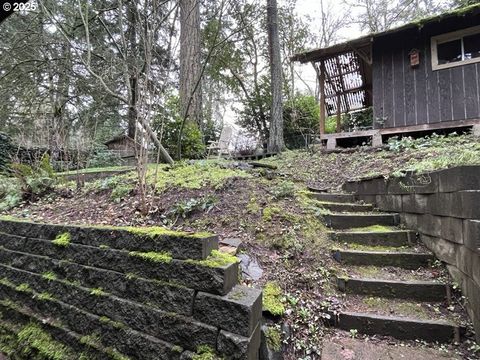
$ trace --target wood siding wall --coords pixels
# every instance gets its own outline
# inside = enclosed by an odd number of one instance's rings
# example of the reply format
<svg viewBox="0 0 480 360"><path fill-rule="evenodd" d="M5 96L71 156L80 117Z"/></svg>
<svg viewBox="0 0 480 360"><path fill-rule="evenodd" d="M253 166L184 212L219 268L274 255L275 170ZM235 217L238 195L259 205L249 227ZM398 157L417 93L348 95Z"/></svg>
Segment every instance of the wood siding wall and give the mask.
<svg viewBox="0 0 480 360"><path fill-rule="evenodd" d="M420 30L415 29L375 40L372 50L373 54L373 99L375 128L386 128L437 123L446 121L472 119L480 119L480 63L459 66L441 70L432 71L431 59L430 38L436 35L478 25L480 21L479 16L472 16L445 20L441 23L433 24L425 27ZM410 68L409 53L413 49L418 49L420 53L420 65L416 68Z"/></svg>

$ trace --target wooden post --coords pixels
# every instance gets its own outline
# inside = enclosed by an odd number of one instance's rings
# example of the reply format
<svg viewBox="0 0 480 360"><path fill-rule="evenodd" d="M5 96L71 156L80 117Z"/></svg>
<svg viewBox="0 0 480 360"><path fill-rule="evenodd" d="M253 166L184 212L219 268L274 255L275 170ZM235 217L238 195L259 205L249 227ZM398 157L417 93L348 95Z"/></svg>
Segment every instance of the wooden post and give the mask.
<svg viewBox="0 0 480 360"><path fill-rule="evenodd" d="M325 94L325 65L323 60L321 60L320 67L319 81L320 99L320 112L319 127L320 135L326 134L325 133L325 124L326 116L325 99L326 101Z"/></svg>
<svg viewBox="0 0 480 360"><path fill-rule="evenodd" d="M337 133L341 132L341 98L339 93L337 93L337 112L336 131Z"/></svg>

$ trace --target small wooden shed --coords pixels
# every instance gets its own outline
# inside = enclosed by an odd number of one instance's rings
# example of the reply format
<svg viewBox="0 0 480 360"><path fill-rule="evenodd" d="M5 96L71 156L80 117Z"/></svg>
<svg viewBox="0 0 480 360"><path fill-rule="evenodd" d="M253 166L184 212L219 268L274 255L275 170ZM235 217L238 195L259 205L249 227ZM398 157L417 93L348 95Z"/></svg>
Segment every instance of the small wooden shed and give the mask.
<svg viewBox="0 0 480 360"><path fill-rule="evenodd" d="M338 139L356 137L372 137L378 146L383 136L450 128L480 127L480 3L470 6L427 18L383 32L369 35L326 48L315 49L295 55L291 60L312 64L317 72L321 93L321 109L320 130L321 138L330 147L334 147ZM373 121L371 129L341 133L338 126L335 134L325 134L325 116L336 115L340 121L340 114L366 108L373 105Z"/></svg>
<svg viewBox="0 0 480 360"><path fill-rule="evenodd" d="M107 148L109 150L119 155L125 162L129 164L134 163L135 157L135 140L124 134L122 134L115 137L108 141L104 144Z"/></svg>

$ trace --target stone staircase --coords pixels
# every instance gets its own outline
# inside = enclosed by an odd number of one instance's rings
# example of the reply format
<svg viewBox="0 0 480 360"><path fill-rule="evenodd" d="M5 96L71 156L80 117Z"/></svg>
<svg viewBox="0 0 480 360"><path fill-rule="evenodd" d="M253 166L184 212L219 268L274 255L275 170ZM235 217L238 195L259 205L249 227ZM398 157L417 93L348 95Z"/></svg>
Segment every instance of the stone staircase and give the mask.
<svg viewBox="0 0 480 360"><path fill-rule="evenodd" d="M463 325L468 321L464 313L452 304L451 299L452 287L446 271L440 263L435 261L434 255L418 242L414 232L400 228L400 216L394 213L379 213L372 205L358 203L353 194L317 192L311 188L309 194L325 211L323 217L330 230L330 237L336 244L332 251L332 256L339 264L340 269L335 277L337 289L344 294L344 300L338 314L332 315L332 325L343 330L369 335L389 336L403 340L422 340L432 342L443 342L460 341L465 329Z"/></svg>
<svg viewBox="0 0 480 360"><path fill-rule="evenodd" d="M198 358L197 351L215 351L224 356L238 359L257 360L260 343L260 324L262 304L262 295L260 290L238 285L238 263L232 258L218 252L218 238L207 234L190 234L155 228L82 227L40 224L0 218L0 359L3 353L16 359L183 359ZM9 339L17 339L14 345L8 343ZM27 348L18 349L18 343Z"/></svg>

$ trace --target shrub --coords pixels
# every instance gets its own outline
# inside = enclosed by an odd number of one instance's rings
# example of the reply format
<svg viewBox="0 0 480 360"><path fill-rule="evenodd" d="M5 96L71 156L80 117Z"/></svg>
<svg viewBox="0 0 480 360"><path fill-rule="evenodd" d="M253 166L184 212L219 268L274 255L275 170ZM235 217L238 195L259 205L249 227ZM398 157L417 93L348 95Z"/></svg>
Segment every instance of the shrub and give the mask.
<svg viewBox="0 0 480 360"><path fill-rule="evenodd" d="M94 168L99 167L114 166L123 165L123 161L121 157L118 153L108 150L104 148L99 148L101 149L96 150L93 156L89 159L88 163L88 167Z"/></svg>
<svg viewBox="0 0 480 360"><path fill-rule="evenodd" d="M154 127L160 129L158 136L161 140L163 145L172 157L177 157L177 146L179 137L179 133L182 126L183 120L180 115L179 104L179 100L177 96L172 96L166 101L164 112L161 117L154 120ZM202 134L196 123L190 122L186 122L184 126L181 139L181 157L189 159L198 159L204 157L206 148L203 139Z"/></svg>
<svg viewBox="0 0 480 360"><path fill-rule="evenodd" d="M55 173L51 165L49 156L46 152L42 157L38 164L31 166L25 164L15 163L11 165L12 172L17 180L22 200L35 200L44 195L52 190L56 180Z"/></svg>
<svg viewBox="0 0 480 360"><path fill-rule="evenodd" d="M14 147L9 136L5 134L0 132L0 173L4 172L8 172L9 170L8 164L9 164L11 160L11 156L14 150Z"/></svg>

